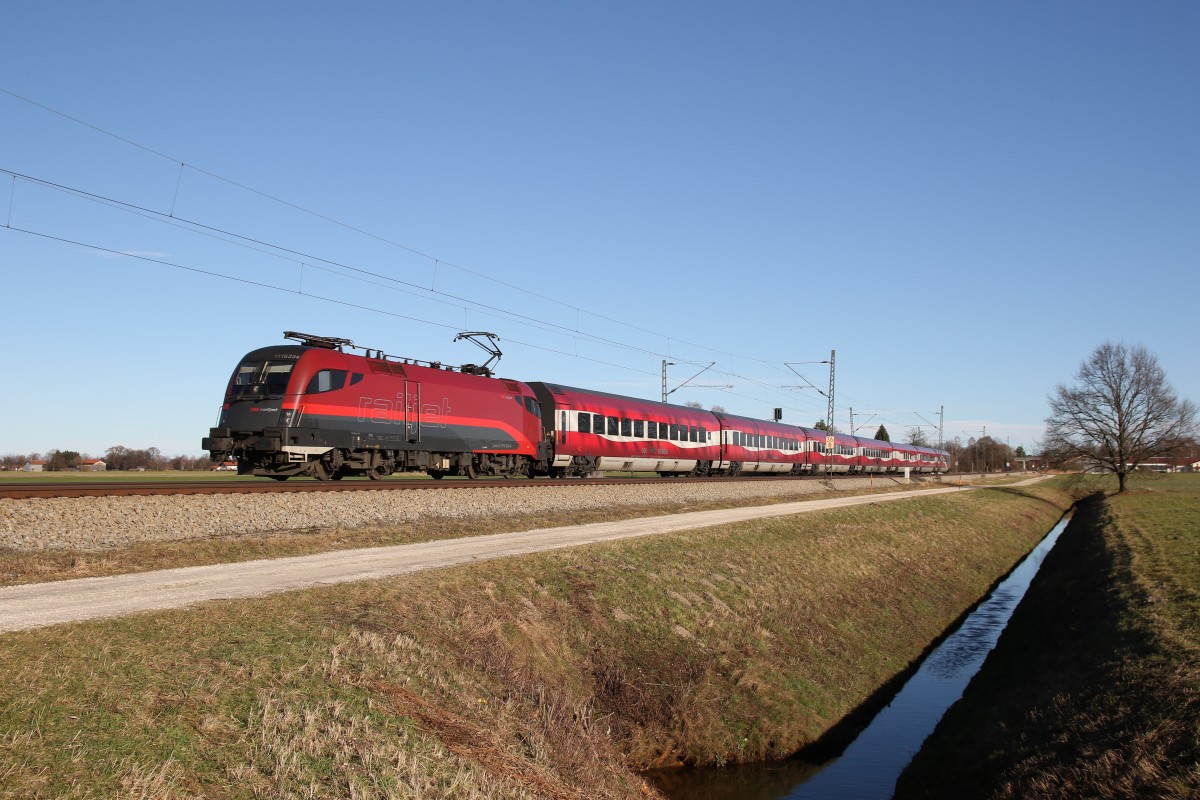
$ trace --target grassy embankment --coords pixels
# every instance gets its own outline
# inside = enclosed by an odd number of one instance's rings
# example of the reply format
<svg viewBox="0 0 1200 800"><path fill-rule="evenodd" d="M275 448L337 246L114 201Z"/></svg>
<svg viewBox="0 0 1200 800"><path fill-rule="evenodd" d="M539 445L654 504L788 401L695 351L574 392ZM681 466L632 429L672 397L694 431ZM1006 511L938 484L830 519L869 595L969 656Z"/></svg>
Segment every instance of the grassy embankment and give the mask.
<svg viewBox="0 0 1200 800"><path fill-rule="evenodd" d="M1200 475L1134 476L1125 493L1085 502L1044 564L993 653L958 705L953 707L900 782L897 797L1010 798L1111 797L1200 798ZM1092 489L1115 492L1115 481L1089 480Z"/></svg>
<svg viewBox="0 0 1200 800"><path fill-rule="evenodd" d="M639 797L650 791L630 769L682 761L708 763L780 757L820 739L901 671L1046 531L1072 499L1067 491L1044 484L903 501L523 557L383 581L323 588L250 601L3 635L0 647L0 797L373 797L558 798Z"/></svg>

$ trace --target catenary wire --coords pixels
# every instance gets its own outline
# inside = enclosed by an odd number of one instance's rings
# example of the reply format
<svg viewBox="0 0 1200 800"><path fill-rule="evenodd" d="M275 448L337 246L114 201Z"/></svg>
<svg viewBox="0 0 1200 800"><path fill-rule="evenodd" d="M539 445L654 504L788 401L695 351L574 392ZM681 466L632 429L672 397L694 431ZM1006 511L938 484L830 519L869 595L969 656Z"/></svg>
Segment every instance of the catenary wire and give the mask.
<svg viewBox="0 0 1200 800"><path fill-rule="evenodd" d="M0 167L2 172L30 183L195 233L248 249L301 266L305 266L417 296L428 294L440 295L433 301L449 305L465 303L474 307L475 312L545 331L575 338L581 337L594 342L657 357L674 358L683 363L701 364L702 362L636 346L532 317L448 293L427 288L414 283L293 249L182 217L167 215L153 209ZM784 391L773 384L717 366L713 372L775 391ZM391 284L409 287L414 291L406 291L390 285L376 283L360 276L370 276ZM351 271L358 275L346 275L334 269L324 268L312 262L321 262L330 266ZM538 347L543 350L576 356L599 363L610 363L565 352ZM632 371L652 374L633 368ZM728 392L735 396L746 396Z"/></svg>

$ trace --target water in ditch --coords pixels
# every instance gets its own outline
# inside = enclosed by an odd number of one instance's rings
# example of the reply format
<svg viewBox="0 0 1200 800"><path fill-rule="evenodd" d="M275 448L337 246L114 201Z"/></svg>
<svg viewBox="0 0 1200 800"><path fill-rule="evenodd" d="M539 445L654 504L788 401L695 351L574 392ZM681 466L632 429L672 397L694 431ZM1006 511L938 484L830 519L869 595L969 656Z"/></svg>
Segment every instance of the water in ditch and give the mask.
<svg viewBox="0 0 1200 800"><path fill-rule="evenodd" d="M798 760L723 768L685 769L659 773L652 776L661 791L674 800L886 800L892 796L896 780L945 712L960 696L996 642L1020 600L1068 521L1062 520L953 632L925 658L914 674L841 755L819 765Z"/></svg>

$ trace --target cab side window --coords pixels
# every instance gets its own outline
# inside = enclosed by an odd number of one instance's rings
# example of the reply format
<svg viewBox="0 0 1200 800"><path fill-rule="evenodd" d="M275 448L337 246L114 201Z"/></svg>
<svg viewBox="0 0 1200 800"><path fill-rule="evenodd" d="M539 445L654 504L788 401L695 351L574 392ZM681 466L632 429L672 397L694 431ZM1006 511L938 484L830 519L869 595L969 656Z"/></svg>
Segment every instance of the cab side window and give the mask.
<svg viewBox="0 0 1200 800"><path fill-rule="evenodd" d="M348 371L344 370L324 369L319 371L312 377L305 391L306 394L313 394L342 389L346 384Z"/></svg>

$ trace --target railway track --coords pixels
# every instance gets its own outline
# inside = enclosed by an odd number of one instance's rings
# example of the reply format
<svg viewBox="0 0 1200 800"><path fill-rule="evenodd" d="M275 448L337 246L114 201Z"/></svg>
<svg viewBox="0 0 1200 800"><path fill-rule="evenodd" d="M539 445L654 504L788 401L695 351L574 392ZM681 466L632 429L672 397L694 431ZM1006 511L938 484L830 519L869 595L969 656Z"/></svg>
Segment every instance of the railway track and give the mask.
<svg viewBox="0 0 1200 800"><path fill-rule="evenodd" d="M374 481L368 480L321 481L300 480L283 482L254 480L221 482L209 481L65 482L15 483L0 484L0 498L11 499L165 495L302 492L412 491L493 488L529 488L600 485L632 485L668 482L672 484L749 481L808 480L825 480L823 476L764 476L730 478L712 477L701 478L679 477L628 477L552 479L448 479L438 480L412 479Z"/></svg>

